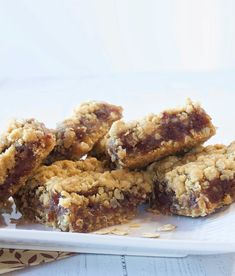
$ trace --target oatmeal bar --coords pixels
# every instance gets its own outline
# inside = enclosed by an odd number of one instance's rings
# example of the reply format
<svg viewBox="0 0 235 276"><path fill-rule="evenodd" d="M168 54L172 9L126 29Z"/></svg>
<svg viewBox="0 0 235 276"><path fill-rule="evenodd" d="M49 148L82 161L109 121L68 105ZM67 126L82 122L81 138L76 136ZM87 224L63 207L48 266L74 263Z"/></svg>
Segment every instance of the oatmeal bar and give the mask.
<svg viewBox="0 0 235 276"><path fill-rule="evenodd" d="M147 196L151 193L151 180L148 173L134 172L130 172L120 169L120 170L100 172L88 171L82 171L78 174L73 176L63 176L58 173L59 177L47 177L43 178L43 171L41 171L41 178L37 176L37 180L32 179L19 191L15 197L16 204L21 213L28 219L35 220L41 223L61 229L62 231L85 232L95 231L101 228L125 222L135 216L137 205L146 200Z"/></svg>
<svg viewBox="0 0 235 276"><path fill-rule="evenodd" d="M163 213L175 214L194 217L205 216L212 213L223 206L231 204L235 199L235 141L228 146L218 145L197 148L183 156L171 156L150 165L148 171L153 173L154 186L151 201L152 208L159 210Z"/></svg>
<svg viewBox="0 0 235 276"><path fill-rule="evenodd" d="M33 172L49 154L55 146L55 136L42 124L33 119L27 119L29 120L14 121L8 126L7 132L0 137L0 202L3 203L21 187Z"/></svg>
<svg viewBox="0 0 235 276"><path fill-rule="evenodd" d="M165 111L158 115L149 115L142 120L128 123L124 123L121 119L113 124L108 134L107 144L106 145L108 153L113 161L120 167L136 168L143 167L160 158L179 152L187 150L202 143L215 134L215 127L212 125L210 116L197 104L193 103L189 100L186 106L182 108L174 109Z"/></svg>
<svg viewBox="0 0 235 276"><path fill-rule="evenodd" d="M55 148L51 154L48 158L46 163L49 164L57 160L69 159L72 160L79 160L83 156L92 150L95 144L107 133L114 121L119 120L122 116L122 108L118 106L107 104L109 103L91 102L84 103L74 110L73 116L59 124L56 130L56 135L57 143Z"/></svg>

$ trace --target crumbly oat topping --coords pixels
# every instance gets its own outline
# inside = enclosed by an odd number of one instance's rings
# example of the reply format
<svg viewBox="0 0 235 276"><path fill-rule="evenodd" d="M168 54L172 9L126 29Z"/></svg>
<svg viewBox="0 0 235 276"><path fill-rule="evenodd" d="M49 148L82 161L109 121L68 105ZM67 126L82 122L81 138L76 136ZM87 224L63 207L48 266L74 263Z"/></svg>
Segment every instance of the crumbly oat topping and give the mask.
<svg viewBox="0 0 235 276"><path fill-rule="evenodd" d="M198 104L188 101L186 106L181 108L168 110L163 112L159 115L154 115L152 114L144 118L143 120L126 123L121 120L115 122L110 129L106 143L107 151L113 162L116 162L119 166L132 168L145 166L155 160L173 153L190 148L203 142L215 134L215 129L211 122L211 118L206 113Z"/></svg>
<svg viewBox="0 0 235 276"><path fill-rule="evenodd" d="M12 121L7 130L0 138L0 191L1 189L0 198L3 201L13 194L24 184L27 179L46 157L54 147L55 143L55 138L51 131L44 126L44 124L40 123L33 119Z"/></svg>
<svg viewBox="0 0 235 276"><path fill-rule="evenodd" d="M53 164L49 166L41 165L34 174L29 180L30 185L43 185L47 183L51 178L55 177L59 177L64 178L78 175L82 172L84 171L99 172L105 172L107 169L105 162L100 161L95 158L86 158L88 159L77 161L63 160L54 162Z"/></svg>
<svg viewBox="0 0 235 276"><path fill-rule="evenodd" d="M227 147L223 145L217 145L197 148L188 153L183 156L170 156L149 166L148 171L153 173L155 185L155 197L169 205L173 213L196 216L201 215L205 215L224 205L232 203L235 199L235 183L234 179L235 173L235 141ZM164 206L163 202L159 203Z"/></svg>
<svg viewBox="0 0 235 276"><path fill-rule="evenodd" d="M37 142L41 139L45 139L45 134L51 135L51 131L45 128L44 124L39 122L34 119L28 119L24 120L12 120L12 121L9 125L6 131L0 138L0 154L12 145L16 143L17 143L18 146L22 145L26 143L32 143Z"/></svg>
<svg viewBox="0 0 235 276"><path fill-rule="evenodd" d="M114 123L111 128L109 132L109 135L113 137L119 138L119 135L123 133L128 134L131 132L133 133L133 137L136 141L141 140L148 135L153 133L158 125L160 125L164 116L165 113L170 114L168 115L173 114L177 116L180 120L184 121L189 115L191 113L198 110L202 112L203 113L205 112L200 106L198 103L194 103L189 100L188 99L186 106L180 108L170 109L161 113L158 115L151 114L145 117L143 120L126 123L124 121L120 120ZM160 134L156 133L157 136L159 137Z"/></svg>
<svg viewBox="0 0 235 276"><path fill-rule="evenodd" d="M123 108L105 103L93 102L84 103L80 106L74 110L72 117L68 119L59 124L56 130L57 144L54 151L48 159L48 163L52 163L53 161L58 160L67 159L78 160L84 155L91 151L95 144L107 133L113 122L119 120L122 116L122 109Z"/></svg>
<svg viewBox="0 0 235 276"><path fill-rule="evenodd" d="M234 178L235 168L235 141L227 147L223 145L218 145L203 147L194 150L186 154L182 157L172 156L166 158L161 161L153 163L148 169L156 172L157 177L159 181L167 181L173 185L173 187L178 187L177 190L181 191L180 194L184 192L185 189L194 189L199 188L198 185L194 186L200 181L203 180L204 182L212 180L216 178L220 178L222 180L226 179L228 180ZM183 186L185 188L179 188Z"/></svg>
<svg viewBox="0 0 235 276"><path fill-rule="evenodd" d="M2 182L3 183L10 171L14 169L16 160L17 153L17 149L24 145L29 145L34 148L35 154L40 153L40 149L47 151L48 149L48 154L53 148L55 143L55 139L51 132L45 128L44 124L40 123L33 119L26 120L14 120L10 123L6 132L0 136L0 186Z"/></svg>
<svg viewBox="0 0 235 276"><path fill-rule="evenodd" d="M123 193L129 193L134 196L142 196L141 193L143 193L143 200L146 196L146 194L151 192L151 187L148 174L137 172L130 172L122 170L116 170L111 172L107 171L103 173L93 172L83 172L76 176L61 178L54 177L46 183L46 190L50 193L58 193L62 196L59 201L59 205L67 208L72 204L80 205L84 206L91 203L94 204L102 204L107 207L111 206L113 207L118 206L120 200L121 202L125 197Z"/></svg>

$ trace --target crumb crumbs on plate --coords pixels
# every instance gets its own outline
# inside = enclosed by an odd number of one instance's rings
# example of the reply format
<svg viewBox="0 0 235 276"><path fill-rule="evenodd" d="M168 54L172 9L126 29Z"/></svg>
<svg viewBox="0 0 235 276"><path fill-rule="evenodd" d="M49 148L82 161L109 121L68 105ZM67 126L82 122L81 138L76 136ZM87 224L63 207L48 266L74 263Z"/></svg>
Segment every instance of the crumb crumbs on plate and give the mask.
<svg viewBox="0 0 235 276"><path fill-rule="evenodd" d="M128 235L128 231L121 230L117 229L115 229L111 231L111 234L116 235L123 236Z"/></svg>
<svg viewBox="0 0 235 276"><path fill-rule="evenodd" d="M160 234L158 233L144 233L143 232L142 237L149 238L159 238L160 236Z"/></svg>
<svg viewBox="0 0 235 276"><path fill-rule="evenodd" d="M102 235L111 234L111 231L113 230L107 229L103 229L99 230L92 233L94 234Z"/></svg>
<svg viewBox="0 0 235 276"><path fill-rule="evenodd" d="M173 231L176 229L176 225L170 224L166 224L158 228L158 231L164 232Z"/></svg>

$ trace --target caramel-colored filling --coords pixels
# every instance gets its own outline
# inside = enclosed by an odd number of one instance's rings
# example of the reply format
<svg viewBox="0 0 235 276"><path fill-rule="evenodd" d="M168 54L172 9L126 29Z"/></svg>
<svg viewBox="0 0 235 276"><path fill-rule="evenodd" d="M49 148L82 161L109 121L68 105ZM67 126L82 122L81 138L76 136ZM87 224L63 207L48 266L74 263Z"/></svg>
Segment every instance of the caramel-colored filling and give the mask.
<svg viewBox="0 0 235 276"><path fill-rule="evenodd" d="M66 158L69 159L75 155L79 157L78 158L86 153L86 150L80 152L80 148L76 146L80 143L85 141L86 142L97 134L97 139L99 139L100 135L104 135L106 133L99 133L102 129L102 124L110 124L113 120L110 113L115 113L117 118L121 116L120 110L117 108L103 105L103 107L98 110L94 111L96 118L91 118L85 114L79 117L79 119L67 122L67 121L63 124L57 129L57 140L62 142L62 144L57 144L57 145L52 152L50 156L54 156L53 160L61 160ZM65 149L63 140L66 140L65 134L67 129L71 129L75 134L76 136L73 140L69 147ZM47 164L51 163L50 159ZM87 144L92 143L91 141ZM93 137L94 142L96 142Z"/></svg>
<svg viewBox="0 0 235 276"><path fill-rule="evenodd" d="M74 231L78 231L87 232L110 226L114 224L120 222L117 220L121 220L124 218L128 218L128 216L132 216L136 212L136 208L137 207L130 203L128 204L123 204L126 206L121 206L114 208L107 208L101 205L99 206L92 206L86 209L74 207L73 211L72 209L73 214L75 214L74 219L71 223L73 230ZM83 221L82 225L77 225L75 221L79 218L83 220Z"/></svg>
<svg viewBox="0 0 235 276"><path fill-rule="evenodd" d="M94 112L98 120L104 121L109 120L110 114L113 113L118 113L116 114L120 113L120 110L117 108L109 106L104 106L104 108L102 109L100 109Z"/></svg>
<svg viewBox="0 0 235 276"><path fill-rule="evenodd" d="M122 217L127 218L135 213L137 205L142 201L142 197L138 195L134 196L127 192L122 194L124 194L124 199L119 202L118 206L114 207L106 207L102 205L102 203L95 204L91 204L85 207L73 205L69 208L70 217L71 219L70 223L74 231L78 231L87 232L95 230L100 228L97 224L102 225L102 227L106 227L118 222ZM68 212L68 210L58 205L60 196L60 194L54 194L51 199L48 217L49 222L57 221L59 216L61 216ZM77 225L76 223L78 219L83 220L82 225ZM95 191L89 191L89 195L93 194L95 194ZM122 216L120 219L120 215ZM86 195L88 196L87 192Z"/></svg>
<svg viewBox="0 0 235 276"><path fill-rule="evenodd" d="M159 183L158 181L155 181L154 184L154 188L153 192L154 194L150 201L151 207L159 210L164 213L169 213L172 205L175 200L175 193L172 191L166 191L167 182L163 182Z"/></svg>
<svg viewBox="0 0 235 276"><path fill-rule="evenodd" d="M151 201L152 207L156 208L164 213L174 212L177 213L176 207L179 206L185 208L191 209L195 208L199 208L197 202L199 195L194 194L190 194L187 199L183 206L179 202L173 190L167 190L167 183L163 182L159 183L158 181L155 181L154 186L154 197ZM210 181L207 189L202 192L208 199L210 203L220 205L223 201L226 195L230 195L234 201L235 199L235 179L231 180L225 180L215 179Z"/></svg>
<svg viewBox="0 0 235 276"><path fill-rule="evenodd" d="M180 141L184 140L185 136L192 136L191 130L199 131L206 127L210 122L208 116L204 113L199 112L195 111L188 115L187 120L182 121L176 114L172 114L164 113L159 128L144 139L136 143L133 138L133 134L131 133L127 135L124 133L120 135L120 138L123 146L129 154L136 151L145 153L155 149L160 146L163 141L169 141L171 140L176 141ZM161 138L157 139L155 138L156 134L159 134Z"/></svg>
<svg viewBox="0 0 235 276"><path fill-rule="evenodd" d="M12 188L11 187L18 184L21 178L29 174L35 165L36 158L34 155L33 149L33 145L23 145L16 147L15 163L15 167L10 171L7 177L4 182L0 184L0 197L5 198L10 197Z"/></svg>
<svg viewBox="0 0 235 276"><path fill-rule="evenodd" d="M225 195L229 195L233 198L235 198L235 179L229 180L225 180L215 179L209 182L209 186L204 192L204 193L208 198L211 203L215 203L215 204L221 201L222 201L225 196Z"/></svg>

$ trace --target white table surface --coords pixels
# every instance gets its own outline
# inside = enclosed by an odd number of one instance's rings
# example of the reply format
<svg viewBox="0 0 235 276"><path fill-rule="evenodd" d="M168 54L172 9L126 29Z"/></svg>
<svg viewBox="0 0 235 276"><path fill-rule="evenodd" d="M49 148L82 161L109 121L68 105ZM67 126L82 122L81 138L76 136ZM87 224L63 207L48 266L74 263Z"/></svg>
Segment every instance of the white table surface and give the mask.
<svg viewBox="0 0 235 276"><path fill-rule="evenodd" d="M190 97L194 100L199 100L212 116L214 122L218 127L217 136L211 139L211 143L218 142L228 143L235 139L234 124L228 127L227 120L234 122L233 114L235 97L234 72L219 72L207 74L150 74L146 75L140 74L125 76L112 76L101 78L82 78L71 80L62 80L51 79L33 80L27 83L18 81L10 82L5 81L0 84L1 101L4 103L1 108L0 126L6 125L6 120L12 117L35 117L53 127L56 121L60 121L71 113L71 108L77 105L82 101L91 99L104 100L123 105L125 109L125 117L130 118L142 117L146 112L157 112L166 107L173 107L179 104L183 104L186 97ZM194 275L198 276L205 275L228 275L235 275L235 255L195 256L189 256L185 258L163 258L96 255L81 254L71 258L8 274L9 275L99 275L162 275Z"/></svg>

